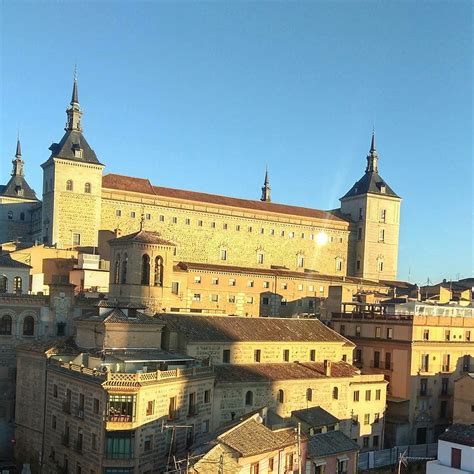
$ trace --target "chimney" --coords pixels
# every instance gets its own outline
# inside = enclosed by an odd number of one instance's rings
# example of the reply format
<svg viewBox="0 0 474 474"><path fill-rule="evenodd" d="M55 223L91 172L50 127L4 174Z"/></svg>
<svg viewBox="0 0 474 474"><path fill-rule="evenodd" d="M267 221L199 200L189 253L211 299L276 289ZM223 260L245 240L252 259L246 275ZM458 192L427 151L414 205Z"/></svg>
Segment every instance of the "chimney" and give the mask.
<svg viewBox="0 0 474 474"><path fill-rule="evenodd" d="M324 360L324 368L325 376L330 377L331 375L331 361L327 360Z"/></svg>

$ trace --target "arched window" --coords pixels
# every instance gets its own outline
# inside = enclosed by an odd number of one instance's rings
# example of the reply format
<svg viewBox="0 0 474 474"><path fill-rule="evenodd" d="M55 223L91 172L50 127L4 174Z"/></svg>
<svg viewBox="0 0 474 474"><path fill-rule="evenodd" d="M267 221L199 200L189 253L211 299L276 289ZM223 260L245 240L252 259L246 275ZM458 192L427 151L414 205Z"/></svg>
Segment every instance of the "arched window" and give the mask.
<svg viewBox="0 0 474 474"><path fill-rule="evenodd" d="M279 403L284 403L284 392L281 388L278 392L278 398L277 398Z"/></svg>
<svg viewBox="0 0 474 474"><path fill-rule="evenodd" d="M18 276L15 276L13 282L13 287L14 293L21 293L22 291L22 278Z"/></svg>
<svg viewBox="0 0 474 474"><path fill-rule="evenodd" d="M154 285L157 286L163 286L163 257L159 256L155 258L155 266L154 281Z"/></svg>
<svg viewBox="0 0 474 474"><path fill-rule="evenodd" d="M7 293L8 289L8 280L6 276L0 276L0 293Z"/></svg>
<svg viewBox="0 0 474 474"><path fill-rule="evenodd" d="M114 283L117 284L120 282L120 267L121 257L119 252L116 257L114 269Z"/></svg>
<svg viewBox="0 0 474 474"><path fill-rule="evenodd" d="M26 316L23 321L23 335L26 336L33 336L34 334L34 327L35 323L34 322L34 318L31 316Z"/></svg>
<svg viewBox="0 0 474 474"><path fill-rule="evenodd" d="M71 180L67 180L66 185L66 190L69 191L73 191L73 181Z"/></svg>
<svg viewBox="0 0 474 474"><path fill-rule="evenodd" d="M12 333L12 317L8 315L3 315L0 319L0 335L11 335Z"/></svg>
<svg viewBox="0 0 474 474"><path fill-rule="evenodd" d="M91 192L91 184L88 182L86 182L84 188L84 192L90 194Z"/></svg>
<svg viewBox="0 0 474 474"><path fill-rule="evenodd" d="M333 399L337 400L339 395L338 392L339 392L337 387L335 387L333 388L332 397Z"/></svg>
<svg viewBox="0 0 474 474"><path fill-rule="evenodd" d="M146 254L145 253L142 257L142 271L141 284L144 285L149 285L150 281L150 257Z"/></svg>
<svg viewBox="0 0 474 474"><path fill-rule="evenodd" d="M128 257L126 252L124 255L124 256L122 264L121 275L121 283L124 284L126 283L127 275L127 271Z"/></svg>
<svg viewBox="0 0 474 474"><path fill-rule="evenodd" d="M251 391L247 391L246 394L245 399L245 403L248 407L249 406L253 405L253 392Z"/></svg>
<svg viewBox="0 0 474 474"><path fill-rule="evenodd" d="M307 401L312 401L312 395L313 397L312 389L310 388L308 388L306 392L306 397Z"/></svg>

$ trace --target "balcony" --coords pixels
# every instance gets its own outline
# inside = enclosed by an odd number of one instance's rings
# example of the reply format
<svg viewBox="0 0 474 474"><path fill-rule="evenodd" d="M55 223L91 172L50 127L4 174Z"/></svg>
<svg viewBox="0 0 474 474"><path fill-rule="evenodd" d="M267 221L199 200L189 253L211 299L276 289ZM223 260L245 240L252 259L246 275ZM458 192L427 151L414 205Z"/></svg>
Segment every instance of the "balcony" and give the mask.
<svg viewBox="0 0 474 474"><path fill-rule="evenodd" d="M428 398L432 396L432 391L431 389L427 389L421 390L420 388L419 395L418 393L419 398Z"/></svg>

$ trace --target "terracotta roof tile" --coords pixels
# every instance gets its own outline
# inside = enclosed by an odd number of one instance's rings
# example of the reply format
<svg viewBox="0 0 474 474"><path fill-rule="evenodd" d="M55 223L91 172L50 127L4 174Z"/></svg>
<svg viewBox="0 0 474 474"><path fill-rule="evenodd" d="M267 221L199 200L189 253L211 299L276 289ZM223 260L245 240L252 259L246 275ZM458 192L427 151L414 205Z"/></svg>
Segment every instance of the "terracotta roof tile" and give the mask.
<svg viewBox="0 0 474 474"><path fill-rule="evenodd" d="M312 458L333 455L340 453L360 450L357 444L340 431L336 431L318 434L310 438L307 446L308 457Z"/></svg>
<svg viewBox="0 0 474 474"><path fill-rule="evenodd" d="M264 363L233 365L223 365L215 366L216 377L218 382L256 382L268 380L274 381L281 380L289 380L327 378L324 369L324 364L316 362L300 363ZM352 377L360 373L356 368L344 362L332 363L331 372L331 378L335 378Z"/></svg>
<svg viewBox="0 0 474 474"><path fill-rule="evenodd" d="M168 329L176 331L183 335L190 342L221 342L244 341L266 341L289 342L330 342L344 344L349 341L316 319L268 318L251 318L231 316L211 316L180 314L159 314L158 317L165 323Z"/></svg>
<svg viewBox="0 0 474 474"><path fill-rule="evenodd" d="M291 215L313 219L334 221L342 223L348 223L341 216L334 212L289 205L223 196L219 195L155 186L152 186L149 180L113 174L108 174L103 177L102 184L104 188L121 190L154 195L157 197L184 200L230 207L249 209L256 211Z"/></svg>
<svg viewBox="0 0 474 474"><path fill-rule="evenodd" d="M163 239L160 233L151 231L140 230L140 231L130 234L109 240L110 245L118 244L128 242L132 242L149 244L169 246L175 246L175 244L167 240Z"/></svg>

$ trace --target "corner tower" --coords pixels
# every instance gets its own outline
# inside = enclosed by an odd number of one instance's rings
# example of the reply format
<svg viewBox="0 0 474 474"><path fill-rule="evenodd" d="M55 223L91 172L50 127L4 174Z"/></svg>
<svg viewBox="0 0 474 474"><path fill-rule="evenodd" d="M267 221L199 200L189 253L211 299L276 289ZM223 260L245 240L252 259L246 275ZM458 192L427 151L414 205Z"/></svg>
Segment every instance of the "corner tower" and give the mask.
<svg viewBox="0 0 474 474"><path fill-rule="evenodd" d="M82 111L79 104L77 79L75 76L70 106L66 109L67 119L64 135L59 143L54 143L50 146L51 154L48 160L42 165L43 171L43 205L42 228L43 241L48 244L55 245L59 248L97 247L101 212L102 171L104 167L98 160L96 155L84 137L81 123L82 117Z"/></svg>
<svg viewBox="0 0 474 474"><path fill-rule="evenodd" d="M349 274L358 277L378 280L382 279L393 280L397 278L397 268L401 199L383 179L378 173L378 163L379 157L376 149L375 132L373 132L364 176L354 184L350 190L341 198L341 212L349 216L352 222L349 249Z"/></svg>

